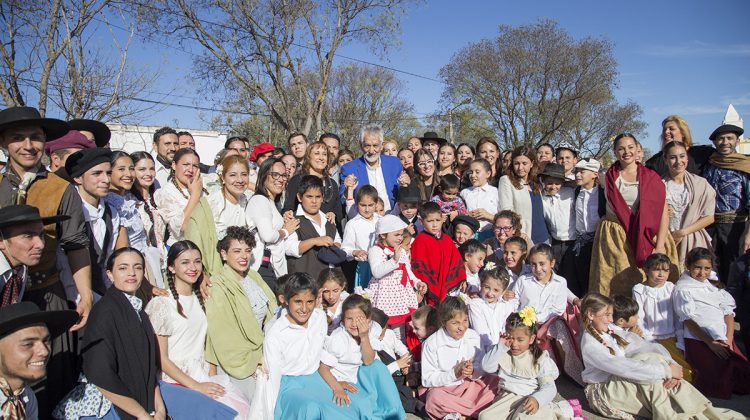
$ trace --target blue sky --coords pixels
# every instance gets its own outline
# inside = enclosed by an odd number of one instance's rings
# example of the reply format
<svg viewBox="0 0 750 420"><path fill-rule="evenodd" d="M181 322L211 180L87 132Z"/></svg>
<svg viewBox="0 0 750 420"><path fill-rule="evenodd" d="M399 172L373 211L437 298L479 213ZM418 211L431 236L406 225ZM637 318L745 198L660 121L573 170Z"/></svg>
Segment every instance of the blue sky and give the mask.
<svg viewBox="0 0 750 420"><path fill-rule="evenodd" d="M642 106L649 132L643 143L652 150L657 148L661 120L668 114L678 114L688 119L695 142L706 143L709 133L720 124L728 104L733 103L741 115L750 122L750 2L745 0L725 1L632 0L628 1L474 1L431 0L411 9L404 19L400 46L389 51L386 57L376 57L363 45L347 45L338 51L344 55L379 63L405 71L435 78L440 68L461 48L472 42L496 36L500 24L519 25L531 23L542 17L554 19L577 40L586 36L605 37L614 43L614 54L619 64L619 88L616 93L621 102L631 98ZM134 64L159 62L168 75L153 91L168 91L176 84L181 88L170 101L190 104L193 98L203 96L189 77L193 56L184 52L158 45L142 45L133 57ZM419 115L435 111L443 88L440 83L400 74L398 75L408 88L408 97ZM167 108L140 121L149 124L170 124L194 128L205 128L209 113L177 108Z"/></svg>

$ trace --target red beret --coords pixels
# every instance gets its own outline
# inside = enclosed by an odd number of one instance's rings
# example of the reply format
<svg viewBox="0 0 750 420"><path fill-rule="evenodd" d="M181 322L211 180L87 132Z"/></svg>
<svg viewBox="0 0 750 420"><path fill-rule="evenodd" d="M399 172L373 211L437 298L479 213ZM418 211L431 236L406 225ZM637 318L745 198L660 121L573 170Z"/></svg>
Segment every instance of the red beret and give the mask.
<svg viewBox="0 0 750 420"><path fill-rule="evenodd" d="M74 130L70 130L63 136L51 141L48 141L45 145L45 152L49 155L61 149L87 149L96 147L96 144L78 131Z"/></svg>
<svg viewBox="0 0 750 420"><path fill-rule="evenodd" d="M249 159L252 161L256 161L259 156L269 152L274 152L275 148L272 144L267 142L263 142L253 147L253 150Z"/></svg>

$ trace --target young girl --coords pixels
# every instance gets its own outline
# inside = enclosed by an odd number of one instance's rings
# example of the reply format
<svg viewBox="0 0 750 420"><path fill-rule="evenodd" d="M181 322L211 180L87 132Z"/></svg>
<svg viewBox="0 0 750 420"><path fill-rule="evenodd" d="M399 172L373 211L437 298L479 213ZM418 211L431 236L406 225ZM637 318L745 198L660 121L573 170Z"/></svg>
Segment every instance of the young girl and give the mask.
<svg viewBox="0 0 750 420"><path fill-rule="evenodd" d="M487 182L492 175L492 170L491 165L486 159L476 159L470 165L468 171L468 176L472 186L461 191L461 197L465 202L469 215L480 221L479 240L483 240L492 236L492 227L491 223L495 215L499 210L500 206L499 201L498 189Z"/></svg>
<svg viewBox="0 0 750 420"><path fill-rule="evenodd" d="M449 174L440 177L439 184L439 194L435 195L431 200L439 205L444 216L448 219L447 221L449 222L459 215L467 215L468 213L464 201L459 195L460 180L455 174Z"/></svg>
<svg viewBox="0 0 750 420"><path fill-rule="evenodd" d="M178 241L170 248L167 258L167 280L170 296L155 296L147 305L145 309L156 333L161 362L162 378L165 382L177 384L202 393L234 409L242 420L248 417L249 403L239 390L232 385L227 375L216 375L214 367L210 367L205 359L204 354L207 325L203 299L198 289L198 282L202 274L201 253L197 246L189 241Z"/></svg>
<svg viewBox="0 0 750 420"><path fill-rule="evenodd" d="M554 362L538 345L536 338L538 326L533 308L527 307L518 313L513 313L508 316L507 323L503 323L505 331L502 335L498 334L500 341L492 346L482 360L482 368L489 373L496 373L500 379L501 393L498 400L480 413L479 419L539 418L537 419L564 418L557 405L552 402L557 393L555 382L560 373Z"/></svg>
<svg viewBox="0 0 750 420"><path fill-rule="evenodd" d="M323 370L327 367L338 382L345 382L357 388L359 397L370 401L373 411L374 418L383 418L404 419L405 415L396 386L392 379L388 370L382 362L376 359L376 351L381 349L379 338L381 331L380 325L371 321L371 302L360 295L351 295L342 303L343 320L342 325L334 331L326 341L325 350L333 359L324 362Z"/></svg>
<svg viewBox="0 0 750 420"><path fill-rule="evenodd" d="M531 274L531 267L526 263L528 250L528 242L519 236L513 236L505 241L503 248L503 262L510 277L510 284L512 288L518 279L522 276Z"/></svg>
<svg viewBox="0 0 750 420"><path fill-rule="evenodd" d="M492 346L497 344L501 333L506 333L505 326L507 317L518 309L518 300L514 298L507 300L503 300L503 294L508 287L509 277L503 269L495 268L481 272L481 291L479 297L471 299L468 303L471 328L479 334L482 348L485 352Z"/></svg>
<svg viewBox="0 0 750 420"><path fill-rule="evenodd" d="M485 246L481 244L478 240L470 239L458 248L464 264L464 269L466 273L466 287L464 292L471 297L475 297L479 294L481 286L479 272L484 266L484 261L486 256L487 250Z"/></svg>
<svg viewBox="0 0 750 420"><path fill-rule="evenodd" d="M346 280L341 268L328 268L321 271L317 281L317 288L319 291L322 308L326 315L328 320L328 334L340 326L342 314L342 302L348 298L349 294L346 290Z"/></svg>
<svg viewBox="0 0 750 420"><path fill-rule="evenodd" d="M483 354L479 335L468 327L468 308L461 298L448 296L438 306L438 315L442 327L425 341L422 353L422 384L425 388L426 402L426 411L431 419L456 418L463 416L475 417L494 400L497 394L498 377L491 375L484 375L481 364Z"/></svg>
<svg viewBox="0 0 750 420"><path fill-rule="evenodd" d="M406 225L400 218L394 215L386 215L377 222L376 233L378 237L377 245L370 248L368 254L368 259L372 273L372 279L366 292L372 302L373 306L385 312L389 317L389 326L400 340L405 334L404 327L411 313L415 311L426 289L426 285L417 279L412 271L409 250L403 245L403 235Z"/></svg>
<svg viewBox="0 0 750 420"><path fill-rule="evenodd" d="M675 286L673 294L673 303L676 315L684 330L684 348L687 361L693 368L695 387L708 396L725 399L729 399L733 393L740 394L750 394L750 363L742 354L734 341L734 317L735 301L726 291L718 289L708 281L713 265L713 255L708 249L699 247L689 251L685 263L687 269Z"/></svg>
<svg viewBox="0 0 750 420"><path fill-rule="evenodd" d="M356 261L357 265L354 282L354 287L366 288L370 279L370 267L367 261L369 248L374 244L376 224L380 217L376 212L376 204L378 197L377 189L371 185L364 185L357 191L356 198L356 203L358 211L357 215L346 223L342 245L342 249L347 253L347 257Z"/></svg>
<svg viewBox="0 0 750 420"><path fill-rule="evenodd" d="M324 186L322 180L314 175L305 175L300 182L296 198L300 201L300 207L295 215L300 222L299 228L285 239L285 250L287 257L288 272L305 272L310 274L313 278L317 278L320 272L329 266L318 258L318 251L323 247L333 247L340 248L341 240L335 225L328 221L325 214L320 210L323 199Z"/></svg>
<svg viewBox="0 0 750 420"><path fill-rule="evenodd" d="M665 254L656 253L650 255L643 264L646 275L646 283L641 283L634 286L632 296L638 305L639 325L647 341L655 341L665 347L669 351L671 358L683 367L683 376L686 381L692 382L692 369L685 359L683 353L677 346L677 332L678 322L673 308L673 297L674 283L668 282L671 262Z"/></svg>
<svg viewBox="0 0 750 420"><path fill-rule="evenodd" d="M519 277L513 286L513 290L519 301L519 307L532 306L536 312L538 322L542 325L558 316L562 315L567 305L568 293L566 280L560 276L554 273L555 261L551 246L544 244L536 244L529 252L529 261L532 273ZM546 328L540 327L540 331Z"/></svg>
<svg viewBox="0 0 750 420"><path fill-rule="evenodd" d="M582 376L586 385L584 392L591 407L600 414L610 418L630 419L646 414L650 417L663 419L704 417L711 418L743 418L739 413L717 408L688 382L682 380L682 368L672 360L667 351L660 345L648 342L633 333L625 332L621 336L609 330L613 319L612 300L596 292L591 292L583 298L581 305L582 321L585 329L581 341L581 349L585 366Z"/></svg>
<svg viewBox="0 0 750 420"><path fill-rule="evenodd" d="M263 349L266 369L268 373L267 407L272 407L274 419L333 419L344 418L349 419L366 418L373 412L369 402L356 393L356 388L351 384L338 382L323 363L335 364L336 360L325 351L327 324L324 312L315 308L318 290L308 273L291 273L281 288L283 310L279 319L274 322L266 333Z"/></svg>

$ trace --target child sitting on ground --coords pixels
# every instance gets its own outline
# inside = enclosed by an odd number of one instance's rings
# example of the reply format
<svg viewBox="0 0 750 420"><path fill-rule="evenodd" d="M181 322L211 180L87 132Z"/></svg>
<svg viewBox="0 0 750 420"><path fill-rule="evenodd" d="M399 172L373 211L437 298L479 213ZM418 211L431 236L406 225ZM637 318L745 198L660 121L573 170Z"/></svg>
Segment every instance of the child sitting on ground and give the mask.
<svg viewBox="0 0 750 420"><path fill-rule="evenodd" d="M462 258L466 277L466 288L462 291L472 297L478 297L481 286L479 276L479 272L484 266L484 262L487 252L486 248L482 243L475 239L471 239L459 247L459 252Z"/></svg>
<svg viewBox="0 0 750 420"><path fill-rule="evenodd" d="M480 276L481 280L481 290L478 297L468 300L470 325L480 336L481 345L483 350L487 350L492 346L498 343L501 333L505 333L506 318L518 309L518 300L514 298L507 300L503 299L503 295L509 285L509 277L506 271L501 268L494 268L482 272Z"/></svg>

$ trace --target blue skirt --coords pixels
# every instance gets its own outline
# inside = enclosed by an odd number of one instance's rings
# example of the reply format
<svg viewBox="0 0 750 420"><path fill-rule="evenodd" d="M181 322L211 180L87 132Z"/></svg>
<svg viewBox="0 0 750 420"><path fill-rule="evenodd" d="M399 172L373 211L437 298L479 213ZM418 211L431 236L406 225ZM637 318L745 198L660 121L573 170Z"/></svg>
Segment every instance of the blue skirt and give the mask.
<svg viewBox="0 0 750 420"><path fill-rule="evenodd" d="M373 413L372 401L361 389L356 395L346 391L352 403L348 406L338 406L333 400L333 392L318 372L309 375L299 376L282 376L276 405L274 411L274 420L290 420L369 419L373 420L377 418Z"/></svg>
<svg viewBox="0 0 750 420"><path fill-rule="evenodd" d="M404 420L406 415L400 397L399 393L393 378L385 365L379 360L375 360L371 365L360 365L357 376L358 382L357 387L360 391L360 393L364 393L363 397L368 398L372 407L374 407L374 413L375 418L389 420Z"/></svg>
<svg viewBox="0 0 750 420"><path fill-rule="evenodd" d="M368 287L371 277L371 272L369 262L365 261L361 261L357 263L354 282L354 287L358 286L364 288Z"/></svg>

